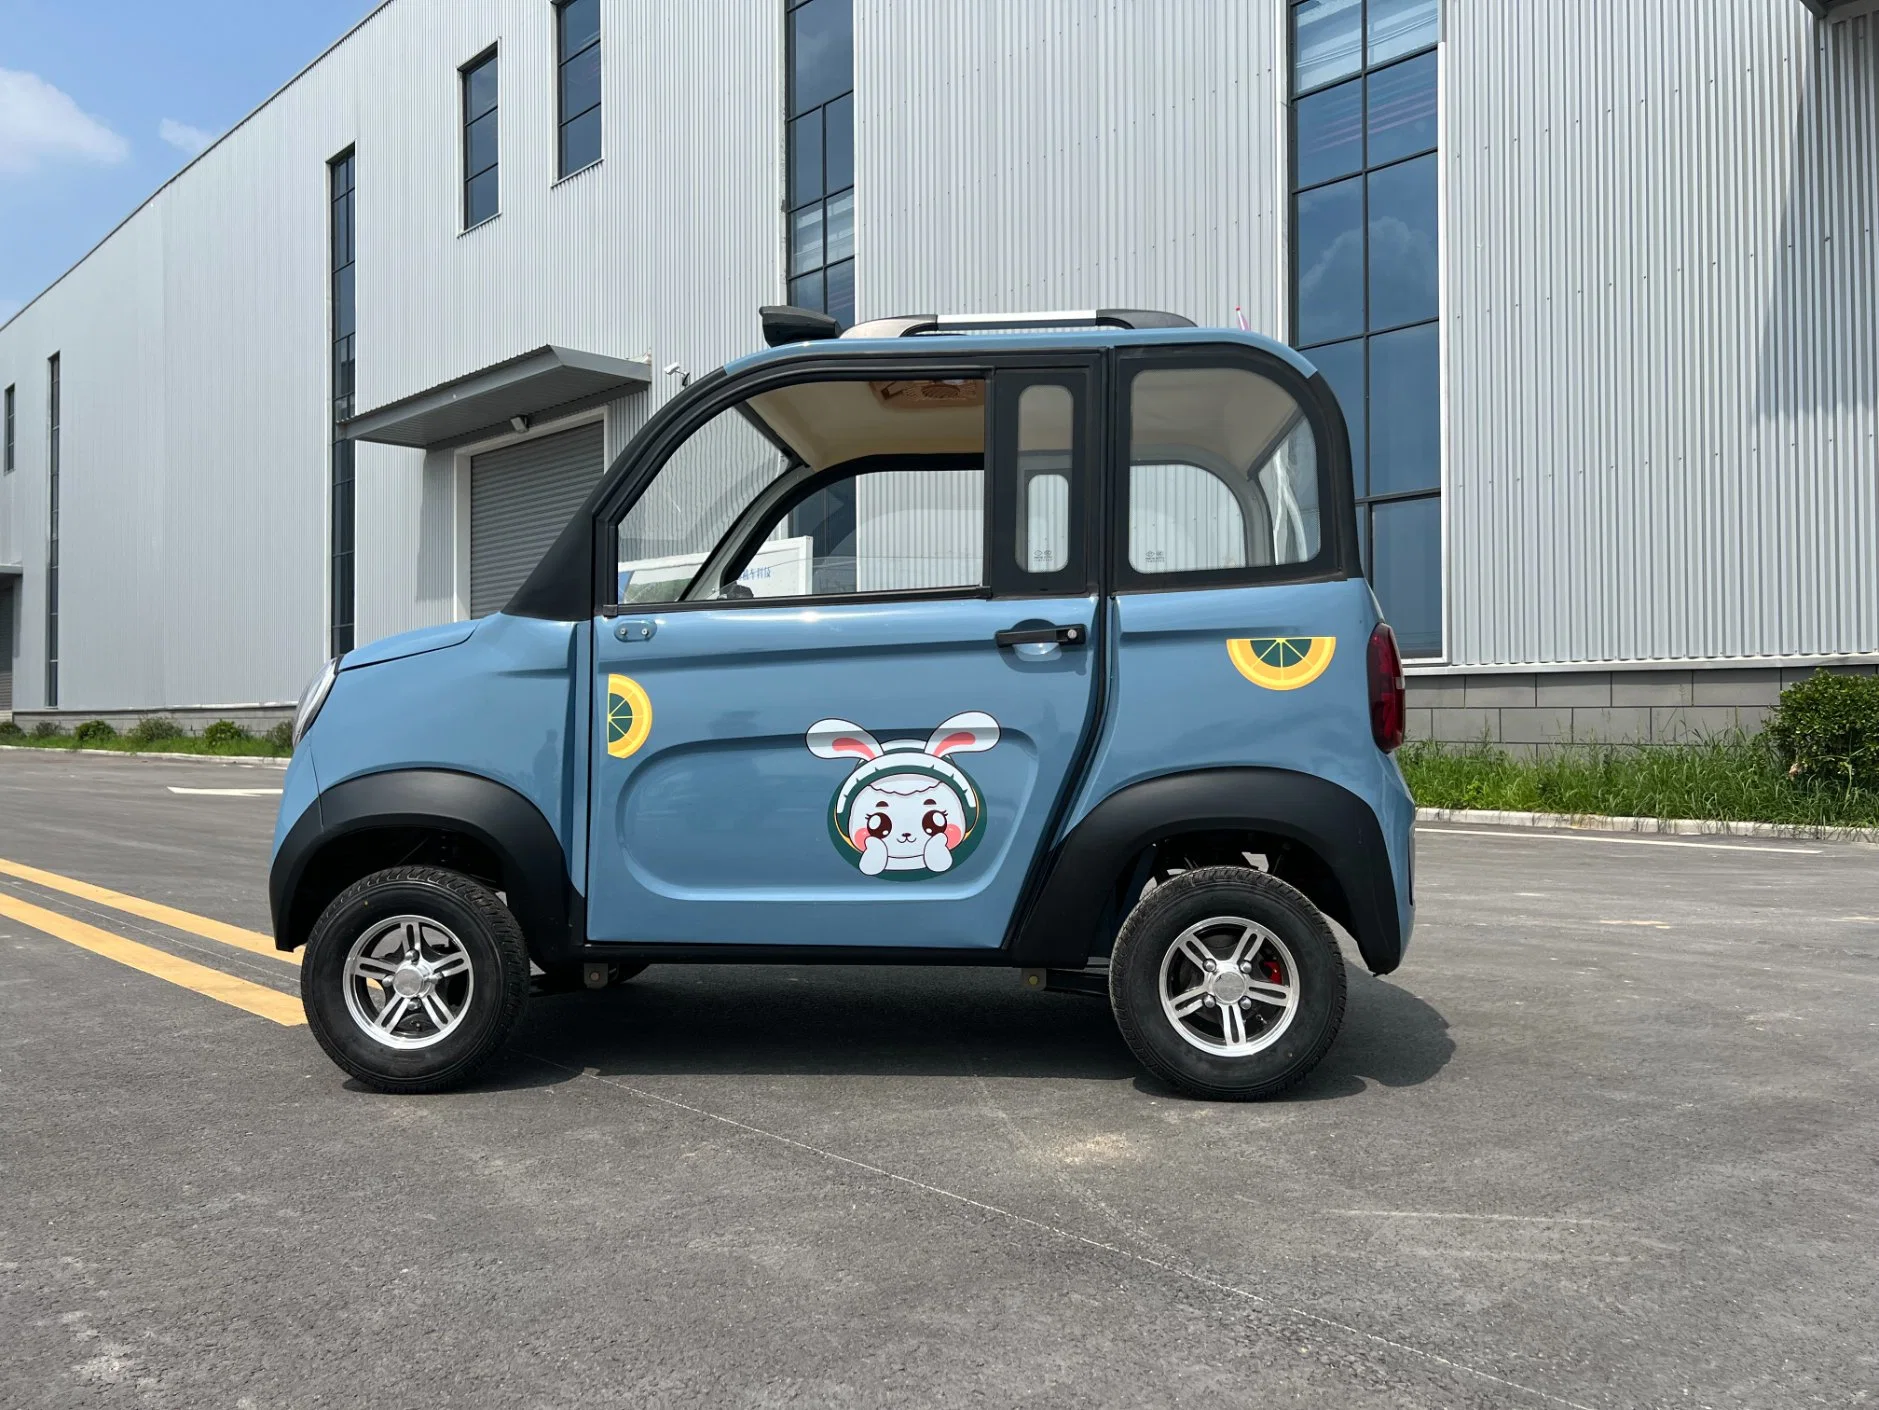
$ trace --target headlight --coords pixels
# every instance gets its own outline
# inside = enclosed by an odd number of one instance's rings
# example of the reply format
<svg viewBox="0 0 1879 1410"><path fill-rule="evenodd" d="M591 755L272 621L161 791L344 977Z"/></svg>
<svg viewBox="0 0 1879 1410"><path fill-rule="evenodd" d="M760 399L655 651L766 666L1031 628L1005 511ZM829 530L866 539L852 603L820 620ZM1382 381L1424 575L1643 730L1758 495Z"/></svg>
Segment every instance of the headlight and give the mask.
<svg viewBox="0 0 1879 1410"><path fill-rule="evenodd" d="M293 746L297 747L319 713L335 681L340 660L336 657L327 660L308 684L301 696L293 722L291 737Z"/></svg>

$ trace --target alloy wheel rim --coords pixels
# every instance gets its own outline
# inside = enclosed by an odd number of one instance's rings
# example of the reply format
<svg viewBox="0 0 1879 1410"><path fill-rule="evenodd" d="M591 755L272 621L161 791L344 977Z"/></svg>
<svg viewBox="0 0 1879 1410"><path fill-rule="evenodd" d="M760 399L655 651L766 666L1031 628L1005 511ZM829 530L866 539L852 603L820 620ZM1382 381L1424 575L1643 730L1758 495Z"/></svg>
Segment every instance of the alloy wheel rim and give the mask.
<svg viewBox="0 0 1879 1410"><path fill-rule="evenodd" d="M344 961L342 983L348 1013L365 1036L390 1049L409 1051L433 1047L462 1026L474 993L473 967L468 950L454 932L431 917L400 915L375 923L355 940Z"/></svg>
<svg viewBox="0 0 1879 1410"><path fill-rule="evenodd" d="M1158 990L1162 1011L1178 1035L1191 1046L1212 1056L1247 1057L1262 1051L1280 1039L1295 1019L1300 997L1299 973L1293 953L1273 931L1244 917L1218 916L1190 925L1166 948L1159 970Z"/></svg>

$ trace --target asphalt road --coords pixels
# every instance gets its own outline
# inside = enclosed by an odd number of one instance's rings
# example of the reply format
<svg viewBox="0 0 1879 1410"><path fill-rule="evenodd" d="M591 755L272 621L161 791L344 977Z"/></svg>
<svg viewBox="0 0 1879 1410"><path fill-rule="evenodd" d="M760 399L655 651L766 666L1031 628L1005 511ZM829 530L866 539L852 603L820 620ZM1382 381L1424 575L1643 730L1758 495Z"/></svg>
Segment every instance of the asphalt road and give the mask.
<svg viewBox="0 0 1879 1410"><path fill-rule="evenodd" d="M7 1407L780 1405L1853 1406L1879 1401L1879 850L1849 846L1424 831L1418 933L1404 970L1382 981L1354 969L1346 1028L1317 1074L1283 1101L1246 1107L1181 1100L1138 1073L1100 1001L1023 992L1009 972L655 967L623 991L532 1000L512 1052L473 1091L390 1099L347 1084L301 1027L282 1027L0 916L0 1404ZM169 791L278 786L269 769L0 753L0 857L262 931L273 799ZM0 893L288 993L293 967L3 874Z"/></svg>

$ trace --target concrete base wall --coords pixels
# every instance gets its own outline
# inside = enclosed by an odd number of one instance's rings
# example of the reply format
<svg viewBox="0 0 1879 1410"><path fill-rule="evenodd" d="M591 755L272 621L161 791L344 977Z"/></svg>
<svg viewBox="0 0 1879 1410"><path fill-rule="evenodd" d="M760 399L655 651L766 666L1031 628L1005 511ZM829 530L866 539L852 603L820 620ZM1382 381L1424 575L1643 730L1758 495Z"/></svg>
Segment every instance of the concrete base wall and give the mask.
<svg viewBox="0 0 1879 1410"><path fill-rule="evenodd" d="M1408 738L1461 745L1486 742L1528 755L1548 747L1607 744L1672 745L1739 731L1750 735L1761 730L1784 688L1824 670L1855 674L1873 674L1879 666L1862 662L1800 667L1698 667L1682 669L1613 669L1560 672L1411 675L1408 680Z"/></svg>

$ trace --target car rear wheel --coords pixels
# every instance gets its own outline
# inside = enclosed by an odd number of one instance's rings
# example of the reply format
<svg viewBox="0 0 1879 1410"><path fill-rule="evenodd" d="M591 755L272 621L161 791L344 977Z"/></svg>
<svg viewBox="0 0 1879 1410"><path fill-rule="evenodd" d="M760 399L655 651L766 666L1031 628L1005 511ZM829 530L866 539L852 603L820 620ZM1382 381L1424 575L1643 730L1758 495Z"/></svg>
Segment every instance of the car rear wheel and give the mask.
<svg viewBox="0 0 1879 1410"><path fill-rule="evenodd" d="M1156 1076L1192 1096L1246 1101L1275 1095L1308 1074L1328 1049L1342 1023L1347 983L1341 953L1326 921L1306 897L1282 881L1249 868L1213 867L1181 874L1154 888L1129 914L1114 947L1109 974L1111 1000L1121 1032L1137 1057Z"/></svg>
<svg viewBox="0 0 1879 1410"><path fill-rule="evenodd" d="M370 1086L389 1092L439 1091L466 1082L507 1040L529 988L529 961L521 931L503 902L490 889L461 874L432 867L402 867L375 873L354 884L332 902L316 923L303 957L300 986L309 1025L324 1050L342 1069Z"/></svg>

